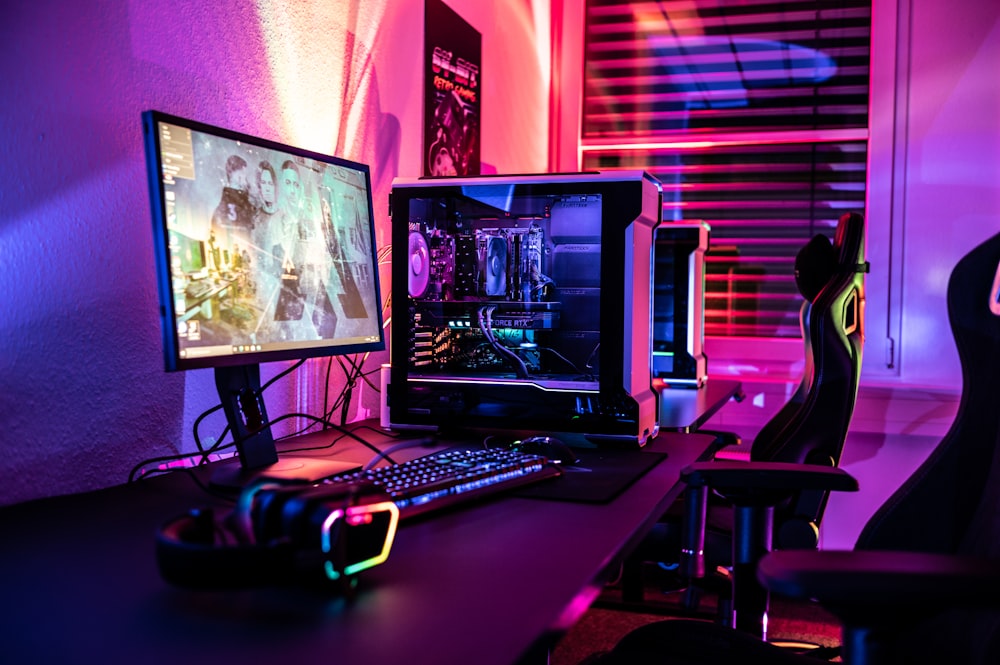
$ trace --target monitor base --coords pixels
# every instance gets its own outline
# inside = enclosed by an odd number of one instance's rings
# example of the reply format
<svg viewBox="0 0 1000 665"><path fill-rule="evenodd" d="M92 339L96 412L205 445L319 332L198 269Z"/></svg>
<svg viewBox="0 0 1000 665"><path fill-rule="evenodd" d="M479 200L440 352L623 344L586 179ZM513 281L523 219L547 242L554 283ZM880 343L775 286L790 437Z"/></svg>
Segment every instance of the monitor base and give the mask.
<svg viewBox="0 0 1000 665"><path fill-rule="evenodd" d="M327 477L359 470L363 466L359 463L312 457L300 457L286 454L273 464L252 469L245 468L240 463L237 456L214 464L210 482L213 487L228 489L241 489L256 481L269 478L285 481L317 482Z"/></svg>

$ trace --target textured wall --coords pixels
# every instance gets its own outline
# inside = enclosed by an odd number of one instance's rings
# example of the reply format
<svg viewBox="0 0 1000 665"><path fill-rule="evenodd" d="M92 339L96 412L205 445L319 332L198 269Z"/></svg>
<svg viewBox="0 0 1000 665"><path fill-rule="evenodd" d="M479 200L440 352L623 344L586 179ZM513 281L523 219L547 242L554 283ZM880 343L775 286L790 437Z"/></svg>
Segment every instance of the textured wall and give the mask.
<svg viewBox="0 0 1000 665"><path fill-rule="evenodd" d="M211 370L166 374L163 369L140 112L152 108L371 164L377 185L375 209L379 240L388 241L386 202L392 177L419 175L421 114L422 2L411 0L320 0L297 2L178 0L174 2L40 0L2 4L0 11L0 80L4 94L0 125L0 353L0 504L123 483L133 465L153 456L194 450L191 427L195 417L217 402ZM484 34L483 171L530 172L546 169L548 64L547 2L452 0L448 3ZM324 366L310 360L307 369L268 392L270 415L305 408L317 413ZM263 368L265 379L286 366ZM383 289L388 291L388 270L383 271Z"/></svg>

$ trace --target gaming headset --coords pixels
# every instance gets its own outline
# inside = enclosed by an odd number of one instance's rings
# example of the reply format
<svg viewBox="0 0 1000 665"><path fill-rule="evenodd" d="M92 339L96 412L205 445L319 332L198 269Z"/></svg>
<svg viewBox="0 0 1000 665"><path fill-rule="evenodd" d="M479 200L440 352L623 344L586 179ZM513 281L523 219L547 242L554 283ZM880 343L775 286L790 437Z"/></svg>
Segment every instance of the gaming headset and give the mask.
<svg viewBox="0 0 1000 665"><path fill-rule="evenodd" d="M156 543L156 555L161 576L170 583L184 588L229 589L294 584L324 585L336 591L347 591L355 586L357 573L386 561L393 542L399 517L397 506L370 486L346 483L327 485L264 480L245 489L231 513L220 521L210 509L193 510L169 521L160 529Z"/></svg>

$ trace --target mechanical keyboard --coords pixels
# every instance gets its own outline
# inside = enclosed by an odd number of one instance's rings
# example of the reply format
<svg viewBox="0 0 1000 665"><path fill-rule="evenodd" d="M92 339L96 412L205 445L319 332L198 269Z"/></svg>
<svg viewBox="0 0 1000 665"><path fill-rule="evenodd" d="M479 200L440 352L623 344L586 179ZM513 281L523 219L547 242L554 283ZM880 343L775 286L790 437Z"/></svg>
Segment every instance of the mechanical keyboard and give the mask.
<svg viewBox="0 0 1000 665"><path fill-rule="evenodd" d="M480 499L486 496L559 476L563 471L544 456L511 450L492 449L454 450L436 453L408 461L329 477L321 482L325 484L348 483L371 483L386 493L399 509L401 521L431 511L440 510Z"/></svg>

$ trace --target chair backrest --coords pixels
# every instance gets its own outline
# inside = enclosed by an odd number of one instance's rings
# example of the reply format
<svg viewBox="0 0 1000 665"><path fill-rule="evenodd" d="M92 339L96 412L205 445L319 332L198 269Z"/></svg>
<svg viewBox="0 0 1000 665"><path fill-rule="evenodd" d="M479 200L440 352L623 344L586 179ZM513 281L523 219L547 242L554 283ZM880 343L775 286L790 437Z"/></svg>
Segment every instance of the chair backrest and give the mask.
<svg viewBox="0 0 1000 665"><path fill-rule="evenodd" d="M957 263L950 276L947 293L948 316L962 371L962 390L957 412L950 428L931 454L870 518L856 541L855 549L886 549L989 557L1000 565L1000 392L996 386L1000 377L1000 233L972 249ZM962 663L972 665L1000 662L1000 610L941 609L940 614L911 624L899 635L886 635L886 651L905 663Z"/></svg>
<svg viewBox="0 0 1000 665"><path fill-rule="evenodd" d="M751 461L769 461L818 464L836 466L839 462L855 406L862 362L865 298L864 277L868 270L865 254L865 219L859 214L847 213L840 218L832 244L823 236L817 236L800 251L796 261L796 282L806 301L801 310L801 323L805 348L805 367L801 381L791 398L754 438L750 454ZM818 543L818 526L826 506L828 492L808 491L775 508L775 548L813 548Z"/></svg>
<svg viewBox="0 0 1000 665"><path fill-rule="evenodd" d="M1000 283L1000 233L971 250L958 262L949 279L947 295L948 315L962 370L962 390L958 409L950 428L933 452L867 522L856 542L857 549L890 549L929 552L983 554L1000 557L1000 466L995 459L1000 438Z"/></svg>

